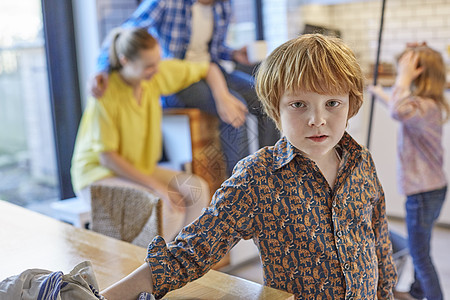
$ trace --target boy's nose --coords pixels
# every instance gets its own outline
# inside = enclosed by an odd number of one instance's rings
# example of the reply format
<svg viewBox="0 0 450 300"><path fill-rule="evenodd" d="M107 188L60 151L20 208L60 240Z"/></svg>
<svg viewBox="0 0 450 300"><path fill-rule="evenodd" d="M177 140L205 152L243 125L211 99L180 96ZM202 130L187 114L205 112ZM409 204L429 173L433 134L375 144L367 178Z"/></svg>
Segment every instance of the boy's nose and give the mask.
<svg viewBox="0 0 450 300"><path fill-rule="evenodd" d="M312 112L311 113L311 114L308 121L308 125L310 126L314 126L318 127L326 124L326 123L323 111L317 110Z"/></svg>

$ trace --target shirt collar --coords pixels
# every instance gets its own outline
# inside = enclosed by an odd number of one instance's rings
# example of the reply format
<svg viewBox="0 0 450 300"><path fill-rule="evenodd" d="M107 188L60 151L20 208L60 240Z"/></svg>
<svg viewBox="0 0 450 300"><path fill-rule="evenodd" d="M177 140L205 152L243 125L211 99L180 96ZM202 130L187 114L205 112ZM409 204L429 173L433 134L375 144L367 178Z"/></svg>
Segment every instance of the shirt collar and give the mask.
<svg viewBox="0 0 450 300"><path fill-rule="evenodd" d="M299 150L289 142L284 135L274 146L273 157L273 169L274 171L279 169L290 162L292 159L298 155L303 156L300 150ZM346 131L338 144L338 147L340 151L340 156L344 158L344 154L348 153L354 157L358 156L361 152L362 148Z"/></svg>

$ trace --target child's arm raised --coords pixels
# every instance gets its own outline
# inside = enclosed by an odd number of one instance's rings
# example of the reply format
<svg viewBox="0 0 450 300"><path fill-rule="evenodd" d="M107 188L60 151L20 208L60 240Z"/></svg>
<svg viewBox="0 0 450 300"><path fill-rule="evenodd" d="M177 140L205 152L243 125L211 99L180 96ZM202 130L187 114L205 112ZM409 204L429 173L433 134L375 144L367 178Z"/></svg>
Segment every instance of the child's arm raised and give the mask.
<svg viewBox="0 0 450 300"><path fill-rule="evenodd" d="M384 92L383 87L379 85L373 86L374 85L370 85L368 88L368 91L376 97L376 99L382 101L380 102L386 105L389 103L390 99L390 95Z"/></svg>

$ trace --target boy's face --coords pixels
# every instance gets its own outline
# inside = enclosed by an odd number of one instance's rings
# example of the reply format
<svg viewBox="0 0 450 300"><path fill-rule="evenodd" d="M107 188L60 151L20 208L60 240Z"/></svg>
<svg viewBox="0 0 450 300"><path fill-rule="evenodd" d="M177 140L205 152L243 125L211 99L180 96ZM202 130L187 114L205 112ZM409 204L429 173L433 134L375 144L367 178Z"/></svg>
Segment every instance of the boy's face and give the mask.
<svg viewBox="0 0 450 300"><path fill-rule="evenodd" d="M347 125L349 106L349 94L343 95L323 95L312 92L304 92L300 91L293 94L286 92L281 99L280 104L280 117L282 132L295 147L305 153L305 155L316 162L324 159L331 155L335 155L333 149L343 136Z"/></svg>

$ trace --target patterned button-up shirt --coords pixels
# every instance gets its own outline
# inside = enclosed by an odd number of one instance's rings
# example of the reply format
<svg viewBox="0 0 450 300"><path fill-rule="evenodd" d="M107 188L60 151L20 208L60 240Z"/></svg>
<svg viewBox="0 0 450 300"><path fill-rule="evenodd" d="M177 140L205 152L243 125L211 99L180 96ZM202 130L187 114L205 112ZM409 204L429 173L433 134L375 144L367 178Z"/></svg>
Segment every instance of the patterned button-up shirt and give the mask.
<svg viewBox="0 0 450 300"><path fill-rule="evenodd" d="M266 147L239 162L231 176L215 194L212 203L197 220L183 229L174 241L168 244L160 237L156 237L149 246L147 260L152 270L155 295L161 297L170 290L177 288L203 275L231 249L241 239L253 239L259 250L264 273L265 285L293 293L299 299L393 299L392 290L396 282L396 274L388 231L383 190L379 182L370 154L346 133L339 143L341 162L334 187L332 190L317 166L283 137L272 147Z"/></svg>
<svg viewBox="0 0 450 300"><path fill-rule="evenodd" d="M184 59L186 51L190 41L191 33L191 9L196 0L144 0L139 6L129 19L128 19L120 26L125 27L142 27L149 28L149 32L157 39L161 46L164 58L173 58ZM230 0L224 1L215 1L213 5L214 27L209 50L212 61L219 62L219 60L231 60L232 56L232 49L225 45L226 35L231 16L231 4ZM109 70L108 53L109 43L104 43L101 50L97 63L97 68L100 72Z"/></svg>

